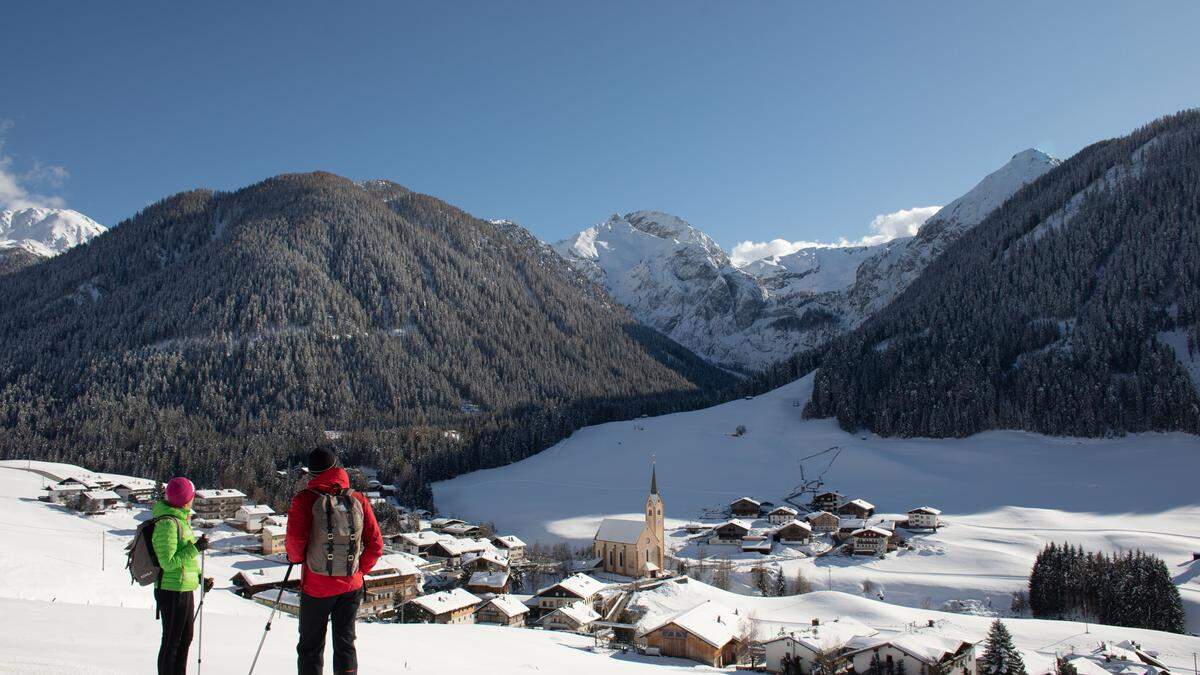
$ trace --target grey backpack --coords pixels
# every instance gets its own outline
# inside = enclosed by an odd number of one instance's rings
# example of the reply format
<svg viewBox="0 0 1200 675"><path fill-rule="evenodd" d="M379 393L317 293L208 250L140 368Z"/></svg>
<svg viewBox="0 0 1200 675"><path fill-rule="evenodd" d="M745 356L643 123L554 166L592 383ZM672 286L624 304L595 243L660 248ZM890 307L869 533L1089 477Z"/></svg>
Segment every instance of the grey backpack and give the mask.
<svg viewBox="0 0 1200 675"><path fill-rule="evenodd" d="M352 489L347 488L335 493L325 493L309 489L316 497L312 509L312 517L305 563L310 571L327 576L351 576L359 570L359 559L362 549L362 532L364 517L362 505Z"/></svg>
<svg viewBox="0 0 1200 675"><path fill-rule="evenodd" d="M131 582L144 586L156 583L160 580L163 572L153 547L152 539L155 525L161 520L170 519L175 523L179 539L183 539L182 525L176 517L169 515L162 515L146 521L139 525L131 542L126 547L127 562L126 566L131 575Z"/></svg>

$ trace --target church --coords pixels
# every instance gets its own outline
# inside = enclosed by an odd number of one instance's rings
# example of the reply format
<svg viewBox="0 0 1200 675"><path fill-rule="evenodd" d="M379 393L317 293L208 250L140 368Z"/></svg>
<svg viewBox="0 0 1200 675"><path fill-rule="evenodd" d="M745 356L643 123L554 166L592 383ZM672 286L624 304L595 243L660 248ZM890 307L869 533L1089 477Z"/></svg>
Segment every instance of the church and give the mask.
<svg viewBox="0 0 1200 675"><path fill-rule="evenodd" d="M636 578L659 576L663 572L665 543L663 505L657 486L656 471L653 467L649 493L646 503L644 521L609 518L603 520L594 538L594 555L600 559L599 568L606 572Z"/></svg>

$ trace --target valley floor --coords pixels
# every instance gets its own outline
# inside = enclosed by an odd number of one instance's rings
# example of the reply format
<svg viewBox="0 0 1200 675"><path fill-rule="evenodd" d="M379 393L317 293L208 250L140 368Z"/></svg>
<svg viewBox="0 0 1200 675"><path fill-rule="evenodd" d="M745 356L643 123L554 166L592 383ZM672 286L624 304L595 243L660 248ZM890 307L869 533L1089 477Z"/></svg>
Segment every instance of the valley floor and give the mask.
<svg viewBox="0 0 1200 675"><path fill-rule="evenodd" d="M778 504L801 482L800 459L835 446L841 453L830 463L831 452L804 463L807 478L823 477L824 487L873 502L882 514L899 514L920 505L942 508L947 526L934 534L913 536L914 550L890 554L886 559L828 557L800 558L777 546L772 556L790 574L799 569L815 587L862 595L864 581L873 582L872 596L910 607L940 607L948 601L966 601L978 611L1007 614L1013 592L1025 589L1035 553L1052 540L1107 551L1141 549L1163 558L1182 593L1191 631L1200 632L1200 563L1191 559L1200 549L1200 499L1185 477L1200 474L1200 438L1184 434L1142 434L1113 439L1058 438L1022 432L990 432L963 439L897 439L845 433L830 420L802 420L800 413L811 392L811 376L763 395L702 410L588 427L540 454L506 467L471 473L434 486L435 499L442 513L474 521L490 521L530 542L566 540L582 546L590 541L601 518L618 515L639 519L647 488L651 460L655 460L670 529L720 509L743 494ZM730 552L742 569L733 589L750 593L748 570L760 556ZM683 548L683 533L675 529L668 538L683 557L695 556L695 547ZM732 435L738 424L747 427L744 436ZM718 547L708 547L708 555L719 555Z"/></svg>

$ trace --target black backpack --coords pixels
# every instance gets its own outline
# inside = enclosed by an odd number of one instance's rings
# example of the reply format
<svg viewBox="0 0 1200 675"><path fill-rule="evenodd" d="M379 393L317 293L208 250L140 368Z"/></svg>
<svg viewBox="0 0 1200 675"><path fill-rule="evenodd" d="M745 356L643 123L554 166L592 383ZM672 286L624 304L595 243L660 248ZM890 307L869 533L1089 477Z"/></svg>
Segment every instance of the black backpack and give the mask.
<svg viewBox="0 0 1200 675"><path fill-rule="evenodd" d="M161 579L163 572L153 547L152 537L155 525L161 520L170 519L175 522L179 539L183 539L182 525L177 517L170 515L162 515L146 521L139 525L132 541L126 546L127 563L126 567L131 575L131 582L144 586L156 583Z"/></svg>

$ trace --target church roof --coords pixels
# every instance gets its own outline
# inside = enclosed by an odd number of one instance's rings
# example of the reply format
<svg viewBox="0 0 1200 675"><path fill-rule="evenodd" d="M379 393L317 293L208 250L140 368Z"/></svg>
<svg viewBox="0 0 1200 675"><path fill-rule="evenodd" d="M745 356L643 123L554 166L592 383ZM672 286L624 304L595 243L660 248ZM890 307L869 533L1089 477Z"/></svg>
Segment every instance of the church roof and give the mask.
<svg viewBox="0 0 1200 675"><path fill-rule="evenodd" d="M645 521L613 518L606 518L601 523L594 540L630 544L636 543L647 527Z"/></svg>

